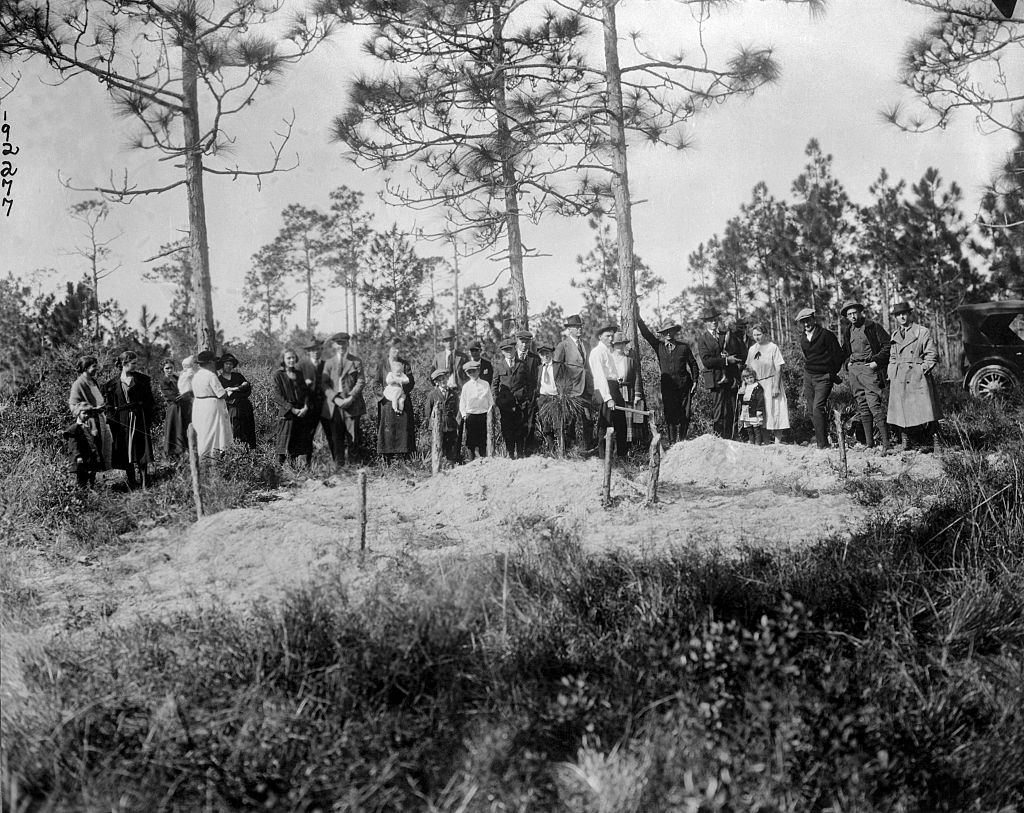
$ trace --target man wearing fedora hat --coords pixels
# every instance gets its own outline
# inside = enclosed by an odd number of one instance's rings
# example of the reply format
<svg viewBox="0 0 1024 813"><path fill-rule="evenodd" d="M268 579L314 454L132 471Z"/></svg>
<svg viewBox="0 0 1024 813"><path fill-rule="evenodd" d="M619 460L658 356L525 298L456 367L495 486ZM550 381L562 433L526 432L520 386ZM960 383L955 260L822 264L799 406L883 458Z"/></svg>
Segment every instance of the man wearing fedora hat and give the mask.
<svg viewBox="0 0 1024 813"><path fill-rule="evenodd" d="M818 324L815 312L810 308L802 308L797 315L797 321L803 329L800 336L800 343L804 358L804 394L806 409L810 412L818 448L823 449L829 448L827 408L828 400L834 384L839 382L838 374L844 358L842 349L835 334Z"/></svg>
<svg viewBox="0 0 1024 813"><path fill-rule="evenodd" d="M458 391L469 377L462 367L470 359L462 350L457 348L457 336L454 328L447 328L441 337L446 348L434 354L430 369L431 380L436 370L446 370L450 373L446 381L449 388Z"/></svg>
<svg viewBox="0 0 1024 813"><path fill-rule="evenodd" d="M731 438L734 430L735 408L735 396L738 385L740 368L744 360L734 353L728 352L723 337L719 334L720 314L712 308L708 308L699 317L705 328L700 331L696 340L697 355L702 364L701 381L712 394L712 410L713 432L720 437Z"/></svg>
<svg viewBox="0 0 1024 813"><path fill-rule="evenodd" d="M941 413L932 372L938 361L938 352L930 331L922 325L915 323L912 306L905 301L897 303L890 311L897 323L893 331L888 373L891 384L887 415L888 423L901 428L903 449L908 447L908 430L923 426L926 448L938 448L937 423Z"/></svg>
<svg viewBox="0 0 1024 813"><path fill-rule="evenodd" d="M850 389L856 400L860 421L864 432L865 444L868 448L874 448L874 430L879 429L883 454L889 453L890 441L886 420L885 387L885 378L891 344L888 332L879 323L866 318L863 303L851 301L843 305L841 312L843 319L840 332L840 342L845 359L844 364L849 379Z"/></svg>
<svg viewBox="0 0 1024 813"><path fill-rule="evenodd" d="M326 400L325 407L330 423L332 441L331 448L334 462L337 467L343 466L346 458L346 445L349 450L349 458L361 444L360 429L360 418L367 412L363 392L365 385L365 374L363 362L349 351L350 335L346 332L340 332L333 335L330 340L334 347L334 356L323 366L322 381Z"/></svg>
<svg viewBox="0 0 1024 813"><path fill-rule="evenodd" d="M637 324L641 334L653 348L658 359L661 373L661 388L664 417L669 445L686 439L691 416L692 396L696 388L699 371L696 360L689 346L681 337L681 326L674 322L668 322L658 327L657 337L637 314Z"/></svg>
<svg viewBox="0 0 1024 813"><path fill-rule="evenodd" d="M583 322L579 315L571 315L564 320L565 336L554 349L553 358L556 386L561 399L573 399L575 406L564 409L562 416L566 447L571 446L575 438L576 420L580 420L585 450L593 450L593 420L591 409L594 386L588 359L590 351L589 344L581 338Z"/></svg>

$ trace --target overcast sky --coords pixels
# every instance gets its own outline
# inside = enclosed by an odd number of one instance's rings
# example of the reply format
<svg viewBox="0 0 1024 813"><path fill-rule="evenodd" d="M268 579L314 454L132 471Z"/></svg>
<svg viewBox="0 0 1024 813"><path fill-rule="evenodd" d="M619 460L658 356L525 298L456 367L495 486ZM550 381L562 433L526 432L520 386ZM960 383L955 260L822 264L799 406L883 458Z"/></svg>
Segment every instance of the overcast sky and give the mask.
<svg viewBox="0 0 1024 813"><path fill-rule="evenodd" d="M713 56L741 44L773 44L783 69L782 81L747 100L733 100L693 120L693 149L682 152L639 144L630 151L631 178L637 253L666 281L666 299L693 282L685 274L687 256L702 242L720 231L762 179L776 197L789 199L791 183L804 167L807 141L817 137L854 202L866 202L868 187L884 166L892 177L916 182L930 165L963 188L970 211L1011 144L1004 135L982 136L967 115L943 132L908 136L882 121L878 111L907 97L897 83L900 54L908 39L922 30L928 17L900 0L834 0L823 19L811 20L805 9L771 2L743 2L711 24L705 40ZM252 180L207 176L206 191L215 315L230 339L248 331L238 318L242 281L253 253L278 233L281 209L292 203L328 209L328 192L342 184L365 192L378 227L437 227L440 216L388 207L376 198L382 179L347 162L341 145L328 143L329 121L344 108L347 83L361 68L357 51L362 32L342 32L259 96L253 112L229 124L239 165L261 166L268 160L273 132L294 109L296 122L287 154L299 156L298 169L266 178L260 192ZM85 261L70 254L80 239L67 208L91 196L63 189L57 174L79 186L102 184L127 172L142 187L166 177L167 167L153 154L129 151L130 122L115 117L103 87L84 77L53 87L25 68L19 87L3 104L19 153L12 217L0 217L0 271L26 276L36 268L53 268L47 287L81 277ZM142 303L163 316L170 301L170 288L142 280L146 260L163 244L180 238L188 223L183 189L113 207L108 229L122 234L112 247L123 267L101 284L101 295L117 297L135 324ZM544 256L528 260L525 279L532 313L554 299L571 311L579 302L578 292L568 286L577 255L587 251L593 238L584 221L551 218L538 227L526 226L523 240ZM659 46L688 41L693 29L689 14L669 0L626 0L619 33L638 28ZM502 267L479 256L462 262L462 284L491 282ZM337 329L340 295L329 300L319 315L322 333ZM439 253L439 247L426 244L421 253Z"/></svg>

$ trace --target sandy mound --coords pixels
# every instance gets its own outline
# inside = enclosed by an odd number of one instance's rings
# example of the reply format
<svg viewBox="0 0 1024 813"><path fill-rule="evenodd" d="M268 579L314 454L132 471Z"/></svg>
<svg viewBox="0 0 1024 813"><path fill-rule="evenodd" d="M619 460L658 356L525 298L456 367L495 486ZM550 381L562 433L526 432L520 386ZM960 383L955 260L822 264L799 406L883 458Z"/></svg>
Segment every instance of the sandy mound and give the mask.
<svg viewBox="0 0 1024 813"><path fill-rule="evenodd" d="M646 475L638 471L632 479L619 469L613 474L613 506L601 505L602 468L600 461L561 461L544 458L480 460L427 479L397 474L371 475L368 488L367 556L357 556L356 481L352 472L324 482L309 481L269 505L223 512L198 522L176 543L163 538L142 545L118 564L124 578L112 623L126 623L141 614L186 610L213 601L239 607L261 598L275 598L284 590L327 572L339 574L354 588L401 561L460 560L507 551L537 536L536 525L561 528L577 535L584 549L596 553L615 551L644 556L688 547L728 551L744 544L778 549L803 545L833 534L849 535L869 513L842 490L837 453L792 446L755 447L706 436L676 446L664 455L659 505L645 507ZM918 453L886 458L853 449L848 462L852 476L935 478L941 475L940 461Z"/></svg>

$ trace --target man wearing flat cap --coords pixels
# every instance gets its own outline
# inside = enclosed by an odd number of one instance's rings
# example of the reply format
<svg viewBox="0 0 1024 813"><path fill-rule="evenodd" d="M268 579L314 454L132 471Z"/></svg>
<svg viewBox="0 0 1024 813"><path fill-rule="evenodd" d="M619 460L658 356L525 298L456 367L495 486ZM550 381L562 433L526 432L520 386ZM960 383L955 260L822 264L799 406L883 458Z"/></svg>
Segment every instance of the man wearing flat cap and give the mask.
<svg viewBox="0 0 1024 813"><path fill-rule="evenodd" d="M915 323L912 306L904 301L898 303L890 310L897 324L893 331L888 373L891 385L887 414L887 422L902 429L902 445L905 450L908 445L908 430L922 427L926 449L938 442L936 434L941 413L932 372L938 361L938 351L930 331L922 325Z"/></svg>
<svg viewBox="0 0 1024 813"><path fill-rule="evenodd" d="M478 363L477 371L478 379L485 382L490 386L493 382L494 372L493 363L482 355L482 344L479 340L475 340L469 346L470 360ZM463 367L465 371L465 365Z"/></svg>
<svg viewBox="0 0 1024 813"><path fill-rule="evenodd" d="M350 335L346 332L338 332L329 339L334 347L334 355L323 367L322 379L326 400L325 406L329 419L333 442L331 447L335 466L340 467L344 465L346 457L345 449L348 445L350 459L360 446L360 417L367 412L363 392L365 385L365 374L363 361L349 351Z"/></svg>
<svg viewBox="0 0 1024 813"><path fill-rule="evenodd" d="M852 301L843 305L841 312L843 319L840 332L840 342L845 359L844 364L847 373L851 391L855 398L867 448L874 448L874 431L879 430L883 454L889 453L890 441L886 419L885 379L891 344L888 332L878 323L865 317L865 308L860 302Z"/></svg>
<svg viewBox="0 0 1024 813"><path fill-rule="evenodd" d="M535 406L540 358L525 350L525 340L511 337L500 342L501 357L495 362L492 389L495 403L499 410L502 434L508 455L513 458L526 456L528 435L531 429Z"/></svg>
<svg viewBox="0 0 1024 813"><path fill-rule="evenodd" d="M835 383L839 383L838 373L841 368L844 357L842 348L836 335L818 323L814 309L804 308L797 313L797 322L801 325L800 344L805 359L803 380L805 404L813 423L816 443L819 449L829 449L828 434L828 399Z"/></svg>
<svg viewBox="0 0 1024 813"><path fill-rule="evenodd" d="M599 413L597 426L599 455L605 456L605 430L609 427L613 428L617 453L620 458L625 458L628 453L627 430L625 414L621 409L625 404L621 391L618 369L612 353L612 340L618 329L618 325L610 324L598 329L598 342L590 352L588 361L594 383L594 404Z"/></svg>
<svg viewBox="0 0 1024 813"><path fill-rule="evenodd" d="M457 348L457 336L454 328L449 328L440 336L445 348L435 353L431 364L430 373L432 380L435 370L446 370L450 373L446 381L449 388L458 392L468 377L462 366L470 359L462 350Z"/></svg>
<svg viewBox="0 0 1024 813"><path fill-rule="evenodd" d="M561 398L575 400L573 408L564 409L562 417L566 448L574 442L577 418L581 424L585 450L593 450L593 418L591 413L594 385L588 361L590 350L589 344L581 338L583 322L579 315L571 315L564 320L565 336L554 349L553 358L556 385Z"/></svg>
<svg viewBox="0 0 1024 813"><path fill-rule="evenodd" d="M712 412L713 432L720 437L731 438L733 434L735 414L735 395L743 361L736 353L729 353L720 333L720 313L708 307L699 317L705 328L699 332L696 341L696 349L702 365L701 380L712 396Z"/></svg>
<svg viewBox="0 0 1024 813"><path fill-rule="evenodd" d="M681 326L673 322L662 324L655 335L638 314L637 324L641 334L653 348L658 359L661 372L661 389L664 417L669 445L686 439L691 416L692 396L696 389L699 370L696 360L688 345L681 337Z"/></svg>

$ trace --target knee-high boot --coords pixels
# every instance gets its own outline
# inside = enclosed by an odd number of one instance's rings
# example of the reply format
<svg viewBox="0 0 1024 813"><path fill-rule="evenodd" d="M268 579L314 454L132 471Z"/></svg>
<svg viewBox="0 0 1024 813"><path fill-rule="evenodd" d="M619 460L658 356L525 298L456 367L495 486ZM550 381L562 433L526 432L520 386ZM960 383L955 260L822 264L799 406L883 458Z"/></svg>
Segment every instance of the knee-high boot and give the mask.
<svg viewBox="0 0 1024 813"><path fill-rule="evenodd" d="M887 424L883 421L879 427L880 437L881 435L882 451L884 455L890 451L890 439Z"/></svg>
<svg viewBox="0 0 1024 813"><path fill-rule="evenodd" d="M872 418L867 418L861 417L861 423L865 438L865 445L869 448L873 448L875 444L874 441L874 427Z"/></svg>

